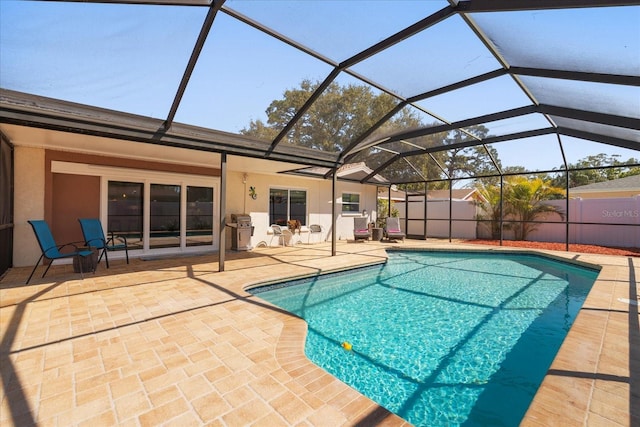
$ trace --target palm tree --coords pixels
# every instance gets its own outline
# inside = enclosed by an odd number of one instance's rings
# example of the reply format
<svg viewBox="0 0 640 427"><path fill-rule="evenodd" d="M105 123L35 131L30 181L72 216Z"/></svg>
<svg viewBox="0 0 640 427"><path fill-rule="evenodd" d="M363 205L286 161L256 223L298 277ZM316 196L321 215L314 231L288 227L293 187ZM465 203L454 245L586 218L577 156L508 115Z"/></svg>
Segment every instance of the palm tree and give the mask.
<svg viewBox="0 0 640 427"><path fill-rule="evenodd" d="M546 181L540 178L531 179L521 176L517 176L505 180L505 190L504 192L505 202L509 216L513 219L512 226L515 232L515 240L526 240L527 236L538 228L538 224L532 222L538 219L543 219L548 214L557 214L564 220L564 212L556 206L551 205L543 202L548 200L561 198L565 197L564 190L560 188L551 186L550 181Z"/></svg>
<svg viewBox="0 0 640 427"><path fill-rule="evenodd" d="M479 221L486 221L488 220L491 232L491 238L495 240L500 239L501 233L500 225L501 221L501 206L500 202L501 198L501 194L500 187L492 184L484 184L479 181L475 187L481 199L480 201L476 201L476 206L478 206L483 213L476 216Z"/></svg>

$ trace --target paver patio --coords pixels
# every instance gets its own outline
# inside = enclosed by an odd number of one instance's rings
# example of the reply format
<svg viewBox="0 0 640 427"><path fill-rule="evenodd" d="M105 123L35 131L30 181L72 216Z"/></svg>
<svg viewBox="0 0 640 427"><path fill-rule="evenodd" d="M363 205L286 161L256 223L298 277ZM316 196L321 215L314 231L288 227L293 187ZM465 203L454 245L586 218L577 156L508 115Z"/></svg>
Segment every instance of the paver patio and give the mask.
<svg viewBox="0 0 640 427"><path fill-rule="evenodd" d="M338 256L330 257L330 243L280 248L262 248L246 253L227 253L224 272L218 272L217 255L141 260L115 260L108 271L102 262L97 272L81 278L69 265L54 265L45 278L24 286L30 268L13 268L0 282L0 309L2 388L0 414L1 425L121 425L146 426L165 425L274 426L403 425L408 424L311 363L304 355L305 322L244 291L253 284L385 261L388 243L339 243ZM553 254L603 266L602 271L523 421L523 425L640 425L640 344L637 279L640 273L640 258L633 258L557 252ZM468 245L432 240L408 241L400 247L479 248Z"/></svg>

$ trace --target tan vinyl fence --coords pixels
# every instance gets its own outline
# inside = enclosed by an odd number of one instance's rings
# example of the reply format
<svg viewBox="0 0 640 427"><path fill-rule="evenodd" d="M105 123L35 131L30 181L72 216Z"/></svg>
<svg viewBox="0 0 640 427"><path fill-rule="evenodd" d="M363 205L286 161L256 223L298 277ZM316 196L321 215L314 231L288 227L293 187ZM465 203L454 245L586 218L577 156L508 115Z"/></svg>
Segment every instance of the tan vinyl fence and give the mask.
<svg viewBox="0 0 640 427"><path fill-rule="evenodd" d="M568 236L569 243L624 247L640 247L640 195L626 198L570 199L568 204L569 218L568 233L566 220L554 214L540 219L536 230L530 233L526 240L552 242L565 242ZM426 237L448 238L459 239L490 238L488 223L476 221L477 207L470 201L453 200L450 207L449 200L429 200L427 206ZM403 227L406 223L407 234L412 237L420 237L425 235L424 197L410 198L407 220L405 203L396 201L394 207L398 209ZM567 212L567 200L555 200L547 202L559 207L563 212ZM513 231L505 230L502 237L507 240L513 240Z"/></svg>

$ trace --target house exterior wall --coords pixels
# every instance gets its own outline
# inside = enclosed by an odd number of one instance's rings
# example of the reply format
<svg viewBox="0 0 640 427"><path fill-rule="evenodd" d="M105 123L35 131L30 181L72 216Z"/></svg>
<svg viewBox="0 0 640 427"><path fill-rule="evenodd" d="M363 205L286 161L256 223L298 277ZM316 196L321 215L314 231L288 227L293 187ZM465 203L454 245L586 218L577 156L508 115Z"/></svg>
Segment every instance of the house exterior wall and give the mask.
<svg viewBox="0 0 640 427"><path fill-rule="evenodd" d="M65 174L52 174L51 194L55 195L52 199L50 226L56 242L83 242L83 236L77 218L100 218L100 178L96 176L89 176Z"/></svg>
<svg viewBox="0 0 640 427"><path fill-rule="evenodd" d="M220 172L217 167L192 166L139 159L49 149L44 147L16 144L15 157L15 198L14 267L33 265L40 255L40 250L27 219L44 219L49 222L58 242L79 241L80 231L77 217L96 216L104 220L107 214L106 201L107 180L116 171L125 180L130 176L157 179L168 176L179 177L194 176L211 183L214 187L214 216L219 214ZM270 233L269 214L269 192L270 188L299 189L307 191L307 212L306 225L320 224L324 230L320 240L330 240L333 203L331 199L331 181L280 174L260 174L251 172L228 171L227 177L225 222L229 222L231 214L249 213L256 229L251 242L252 246L278 244ZM340 240L353 239L353 216L360 216L363 209L367 209L369 220L375 219L376 187L349 182L338 181L336 186L337 200L335 204L337 211L336 237ZM341 197L343 192L360 193L360 212L343 214L341 210ZM180 252L184 247L143 250L130 256L159 252L165 253ZM227 250L231 248L231 228L225 227L225 245ZM214 230L214 244L208 250L217 250L219 231ZM300 243L307 243L309 235L303 232L297 239ZM249 196L249 188L254 186L257 196L255 200ZM191 247L186 250L203 250L197 247ZM85 198L87 191L96 193ZM247 178L245 183L243 177L246 172ZM82 209L76 209L79 202ZM318 236L314 236L314 241L318 241ZM59 263L70 261L62 259Z"/></svg>
<svg viewBox="0 0 640 427"><path fill-rule="evenodd" d="M276 246L278 243L271 232L269 217L269 196L271 188L301 190L305 190L307 194L307 211L306 226L313 224L320 224L323 230L321 238L314 236L314 241L331 239L332 208L331 195L331 181L296 177L282 174L270 175L248 173L244 183L244 172L228 172L227 177L227 212L226 221L231 222L231 214L240 214L245 213L251 216L255 230L251 240L251 246ZM376 188L372 186L366 186L355 183L337 181L336 189L337 206L336 235L337 240L344 240L353 239L353 217L361 215L362 210L367 210L369 220L375 217L376 197ZM341 197L343 192L356 193L361 195L360 211L356 214L343 214L341 207ZM232 229L228 227L225 238L227 250L231 248L231 237ZM309 237L304 230L295 240L304 243L309 242ZM249 196L250 187L254 187L257 196L255 200Z"/></svg>
<svg viewBox="0 0 640 427"><path fill-rule="evenodd" d="M15 146L14 150L15 172L14 209L14 239L13 260L15 266L34 265L41 253L31 227L26 221L33 219L43 219L45 212L45 153L43 149L20 146Z"/></svg>
<svg viewBox="0 0 640 427"><path fill-rule="evenodd" d="M15 223L13 257L13 266L33 265L40 255L40 250L32 230L27 221L31 219L45 219L49 224L57 243L82 242L82 236L77 219L81 217L106 217L106 185L105 170L119 170L123 177L135 173L143 177L152 176L161 177L170 174L176 177L198 174L210 177L210 181L219 182L219 169L200 166L192 166L136 159L52 150L33 146L16 145L15 164L16 185L15 194Z"/></svg>

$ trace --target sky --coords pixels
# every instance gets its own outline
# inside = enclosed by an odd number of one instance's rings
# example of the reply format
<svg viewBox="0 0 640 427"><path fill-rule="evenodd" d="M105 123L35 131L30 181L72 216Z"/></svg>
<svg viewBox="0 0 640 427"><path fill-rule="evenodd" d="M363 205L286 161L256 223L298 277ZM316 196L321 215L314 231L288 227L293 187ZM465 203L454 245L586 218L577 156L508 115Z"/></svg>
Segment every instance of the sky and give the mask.
<svg viewBox="0 0 640 427"><path fill-rule="evenodd" d="M162 119L166 117L206 13L206 8L190 7L13 1L1 0L0 5L0 87ZM322 81L337 63L446 6L446 1L385 0L263 1L229 0L225 6L263 23L326 57L328 64L283 43L221 12L217 15L175 119L180 122L237 133L253 120L266 120L265 108L304 79ZM618 8L475 14L473 18L512 65L560 67L589 72L611 72L640 76L640 6ZM353 71L362 74L403 97L411 96L500 68L499 63L480 42L462 19L454 16L353 67ZM420 106L449 121L454 121L530 104L530 100L508 76L421 101ZM589 108L640 118L640 88L622 87L541 79L532 82L546 102L586 102ZM496 144L504 164L521 164L536 169L560 166L552 148L522 155L522 144L500 144ZM538 116L492 124L495 135L548 125ZM589 155L590 143L569 150L569 162ZM622 157L640 157L636 151L605 148L613 153L620 152ZM338 82L354 82L352 76L340 75ZM539 146L555 145L542 141Z"/></svg>

